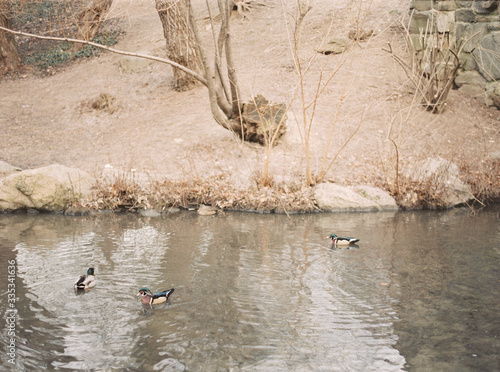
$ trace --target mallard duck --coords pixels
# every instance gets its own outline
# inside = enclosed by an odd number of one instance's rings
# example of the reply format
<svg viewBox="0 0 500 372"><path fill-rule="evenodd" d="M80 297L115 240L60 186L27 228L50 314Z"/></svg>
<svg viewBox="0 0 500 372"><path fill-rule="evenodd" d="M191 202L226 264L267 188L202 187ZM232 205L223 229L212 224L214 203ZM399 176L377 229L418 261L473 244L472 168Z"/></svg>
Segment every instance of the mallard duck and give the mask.
<svg viewBox="0 0 500 372"><path fill-rule="evenodd" d="M166 302L171 294L174 292L174 288L161 292L160 292L153 294L148 288L144 287L139 290L137 296L141 296L140 300L143 304L150 305L154 305Z"/></svg>
<svg viewBox="0 0 500 372"><path fill-rule="evenodd" d="M80 275L76 282L75 281L74 286L75 290L89 289L94 287L96 285L96 281L95 277L94 268L90 267L87 271L87 275Z"/></svg>
<svg viewBox="0 0 500 372"><path fill-rule="evenodd" d="M335 234L330 234L327 238L331 239L332 242L335 246L340 245L349 245L358 242L360 239L349 237L340 237Z"/></svg>

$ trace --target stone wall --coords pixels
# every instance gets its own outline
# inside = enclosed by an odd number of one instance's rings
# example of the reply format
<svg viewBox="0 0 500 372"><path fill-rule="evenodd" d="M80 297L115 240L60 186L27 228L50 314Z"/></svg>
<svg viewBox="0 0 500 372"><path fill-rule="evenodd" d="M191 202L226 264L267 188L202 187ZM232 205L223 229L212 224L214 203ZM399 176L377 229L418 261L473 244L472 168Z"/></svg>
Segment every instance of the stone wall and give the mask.
<svg viewBox="0 0 500 372"><path fill-rule="evenodd" d="M440 34L449 34L451 40L455 41L455 45L459 45L461 40L466 41L460 55L461 67L460 72L455 81L456 86L464 93L480 100L490 106L495 106L500 109L500 21L499 6L500 0L412 0L410 5L412 15L409 27L413 40L418 40L419 30L425 30L428 21L432 22Z"/></svg>

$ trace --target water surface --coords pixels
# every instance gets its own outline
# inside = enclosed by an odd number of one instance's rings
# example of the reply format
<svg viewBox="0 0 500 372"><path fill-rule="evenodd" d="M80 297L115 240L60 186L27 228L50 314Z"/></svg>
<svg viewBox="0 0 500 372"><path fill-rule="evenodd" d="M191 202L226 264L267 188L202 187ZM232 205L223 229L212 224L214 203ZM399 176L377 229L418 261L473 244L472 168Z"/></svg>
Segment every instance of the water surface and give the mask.
<svg viewBox="0 0 500 372"><path fill-rule="evenodd" d="M155 218L113 214L79 217L52 215L0 215L0 308L4 319L10 315L7 297L8 261L15 260L17 274L15 278L16 341L15 370L106 371L453 371L499 371L500 331L499 303L500 295L500 208L495 207L473 215L466 209L441 212L353 213L286 216L231 213L214 216L199 216L194 212L186 212ZM167 304L146 310L136 300L136 293L143 285L156 292L175 287L175 292ZM82 295L75 295L72 282L90 266L96 267L97 287ZM331 232L361 238L358 246L348 249L333 249L325 237ZM2 349L8 350L8 328L2 328ZM2 352L0 369L12 366L7 353Z"/></svg>

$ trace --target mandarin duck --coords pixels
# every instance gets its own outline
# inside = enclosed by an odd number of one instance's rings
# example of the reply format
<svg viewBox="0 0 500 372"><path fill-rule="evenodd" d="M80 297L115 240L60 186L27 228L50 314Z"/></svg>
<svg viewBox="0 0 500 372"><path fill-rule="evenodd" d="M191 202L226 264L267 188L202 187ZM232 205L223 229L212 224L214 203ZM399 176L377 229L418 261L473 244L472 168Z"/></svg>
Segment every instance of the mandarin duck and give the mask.
<svg viewBox="0 0 500 372"><path fill-rule="evenodd" d="M96 281L95 277L94 268L90 267L87 271L87 275L80 275L79 277L74 284L75 291L76 290L87 290L94 287L96 285Z"/></svg>
<svg viewBox="0 0 500 372"><path fill-rule="evenodd" d="M335 234L330 234L327 238L331 239L333 245L334 244L335 246L339 245L343 245L345 246L358 242L360 239L349 237L340 237Z"/></svg>
<svg viewBox="0 0 500 372"><path fill-rule="evenodd" d="M146 305L154 305L166 302L170 296L174 291L174 288L164 291L153 294L148 288L144 287L142 288L141 288L137 294L137 296L141 296L140 299L141 302Z"/></svg>

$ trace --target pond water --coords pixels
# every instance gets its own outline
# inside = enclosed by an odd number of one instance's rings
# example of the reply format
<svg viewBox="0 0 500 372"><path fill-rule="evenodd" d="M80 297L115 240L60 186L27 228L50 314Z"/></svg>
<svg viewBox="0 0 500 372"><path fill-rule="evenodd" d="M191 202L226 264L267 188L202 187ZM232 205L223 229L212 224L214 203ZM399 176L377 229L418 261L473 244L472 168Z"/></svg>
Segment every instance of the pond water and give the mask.
<svg viewBox="0 0 500 372"><path fill-rule="evenodd" d="M496 206L473 214L467 209L438 212L352 213L302 215L267 215L230 213L214 216L199 216L194 212L183 212L157 218L105 213L94 216L72 217L56 215L0 215L0 309L2 316L0 370L31 371L454 371L500 371L500 207ZM167 303L147 310L137 301L136 294L143 285L156 292L174 287L175 291ZM97 286L81 296L74 293L73 282L91 266L96 268ZM362 239L356 247L337 249L325 237L333 232ZM9 301L8 292L15 292L15 301ZM15 332L14 346L8 332Z"/></svg>

